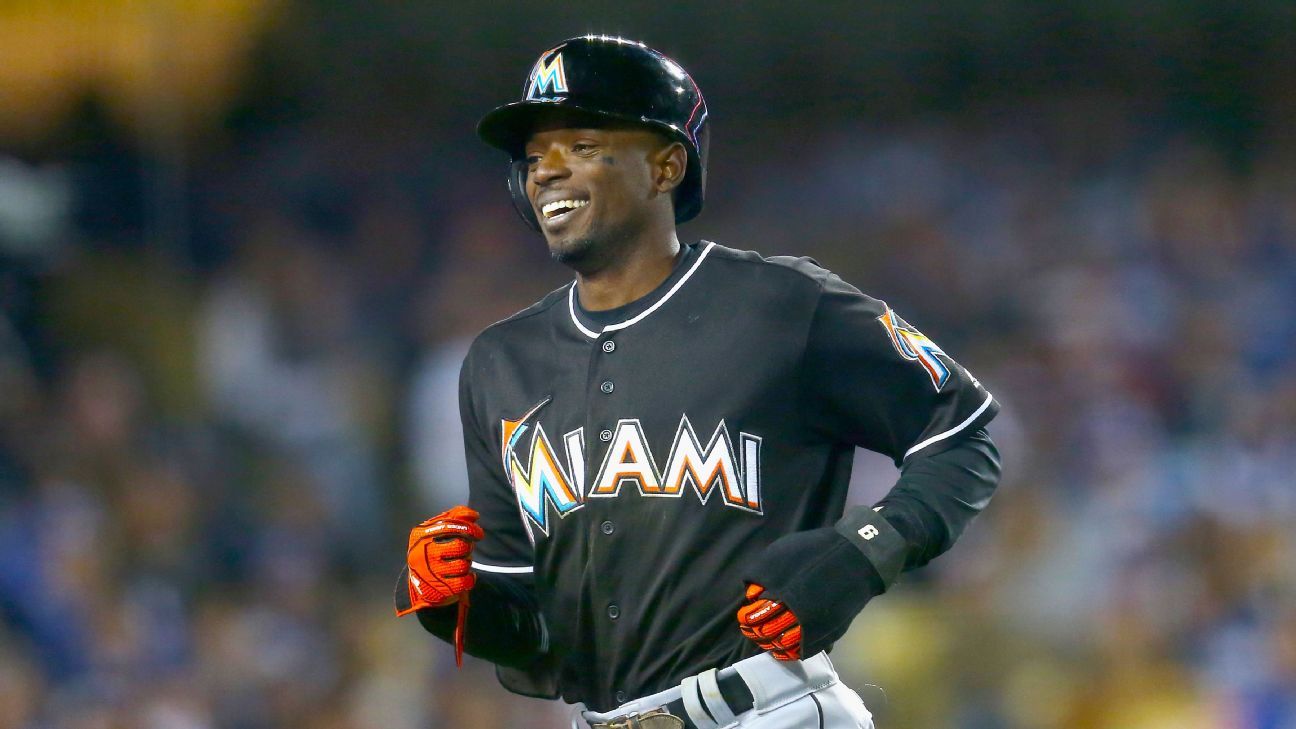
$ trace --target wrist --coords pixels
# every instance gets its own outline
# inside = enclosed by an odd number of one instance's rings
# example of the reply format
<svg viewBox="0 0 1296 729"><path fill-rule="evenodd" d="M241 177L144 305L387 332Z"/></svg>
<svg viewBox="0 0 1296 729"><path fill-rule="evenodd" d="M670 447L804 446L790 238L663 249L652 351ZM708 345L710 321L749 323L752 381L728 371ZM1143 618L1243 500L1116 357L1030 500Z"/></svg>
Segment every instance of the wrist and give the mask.
<svg viewBox="0 0 1296 729"><path fill-rule="evenodd" d="M885 590L885 584L873 565L845 534L831 526L785 535L771 543L745 573L743 580L765 586L763 597L783 603L795 616L802 627L802 655L812 655L827 648L844 634L850 623L868 601Z"/></svg>
<svg viewBox="0 0 1296 729"><path fill-rule="evenodd" d="M867 507L857 507L848 511L834 526L835 530L860 552L879 580L879 594L896 581L904 567L910 547L908 540L898 531L880 511Z"/></svg>

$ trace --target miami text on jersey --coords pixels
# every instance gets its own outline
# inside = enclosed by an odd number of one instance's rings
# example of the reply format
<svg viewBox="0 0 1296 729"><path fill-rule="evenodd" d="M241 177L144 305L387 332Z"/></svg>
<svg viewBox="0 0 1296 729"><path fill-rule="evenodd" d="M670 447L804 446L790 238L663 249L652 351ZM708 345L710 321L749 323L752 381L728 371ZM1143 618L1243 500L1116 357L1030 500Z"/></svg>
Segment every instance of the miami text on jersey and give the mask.
<svg viewBox="0 0 1296 729"><path fill-rule="evenodd" d="M705 506L714 494L727 506L762 515L760 467L761 437L740 432L735 443L722 419L703 446L686 414L682 416L663 469L659 466L638 419L621 419L613 430L603 462L588 489L586 484L584 429L579 427L562 438L566 459L560 462L552 441L539 423L530 422L549 399L543 400L517 420L502 419L502 463L528 525L549 535L548 502L560 518L581 508L589 498L614 498L621 495L623 488L635 488L640 496L678 498L690 489ZM522 451L519 447L526 432L532 431L528 449Z"/></svg>

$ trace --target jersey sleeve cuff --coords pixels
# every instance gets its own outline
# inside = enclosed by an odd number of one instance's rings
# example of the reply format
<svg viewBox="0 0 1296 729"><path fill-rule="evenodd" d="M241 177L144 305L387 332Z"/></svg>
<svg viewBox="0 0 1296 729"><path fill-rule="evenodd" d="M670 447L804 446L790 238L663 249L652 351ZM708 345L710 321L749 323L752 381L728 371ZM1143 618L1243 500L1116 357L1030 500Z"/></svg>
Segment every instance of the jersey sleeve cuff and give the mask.
<svg viewBox="0 0 1296 729"><path fill-rule="evenodd" d="M940 450L952 443L957 442L958 437L972 433L992 420L999 411L999 402L987 391L984 401L964 420L952 428L924 439L913 445L906 451L901 459L900 463L919 453L930 450Z"/></svg>
<svg viewBox="0 0 1296 729"><path fill-rule="evenodd" d="M525 574L529 575L534 573L534 565L529 565L507 566L473 560L470 566L475 570L481 572L485 572L516 575Z"/></svg>

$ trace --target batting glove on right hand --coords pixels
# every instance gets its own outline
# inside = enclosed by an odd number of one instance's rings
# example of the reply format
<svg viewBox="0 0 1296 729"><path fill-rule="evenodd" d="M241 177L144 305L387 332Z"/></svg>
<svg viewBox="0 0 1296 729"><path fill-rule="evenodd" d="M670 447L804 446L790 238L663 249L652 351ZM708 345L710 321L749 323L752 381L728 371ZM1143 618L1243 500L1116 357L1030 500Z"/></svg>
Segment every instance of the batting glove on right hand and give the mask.
<svg viewBox="0 0 1296 729"><path fill-rule="evenodd" d="M476 578L471 569L471 553L473 544L484 537L483 531L476 522L480 515L474 510L465 506L457 506L419 524L410 531L407 553L408 578L407 583L409 605L398 605L396 615L403 616L423 608L447 606L457 601L474 587Z"/></svg>

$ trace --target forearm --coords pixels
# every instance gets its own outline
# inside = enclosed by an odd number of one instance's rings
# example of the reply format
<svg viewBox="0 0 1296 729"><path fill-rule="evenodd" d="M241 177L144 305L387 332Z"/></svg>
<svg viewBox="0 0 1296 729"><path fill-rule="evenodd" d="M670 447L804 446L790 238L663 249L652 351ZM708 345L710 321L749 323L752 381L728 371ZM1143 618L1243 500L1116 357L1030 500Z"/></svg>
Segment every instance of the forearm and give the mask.
<svg viewBox="0 0 1296 729"><path fill-rule="evenodd" d="M903 466L900 478L890 492L877 504L886 520L904 539L906 544L903 569L908 570L924 565L950 548L975 516L986 507L999 482L1001 471L999 452L983 428L948 450L930 456L913 458Z"/></svg>
<svg viewBox="0 0 1296 729"><path fill-rule="evenodd" d="M531 592L515 577L482 572L478 574L476 585L471 592L465 635L465 651L471 655L504 667L524 668L532 664L547 652L547 634L539 608ZM422 627L452 645L457 616L457 604L441 608L425 608L416 613Z"/></svg>

